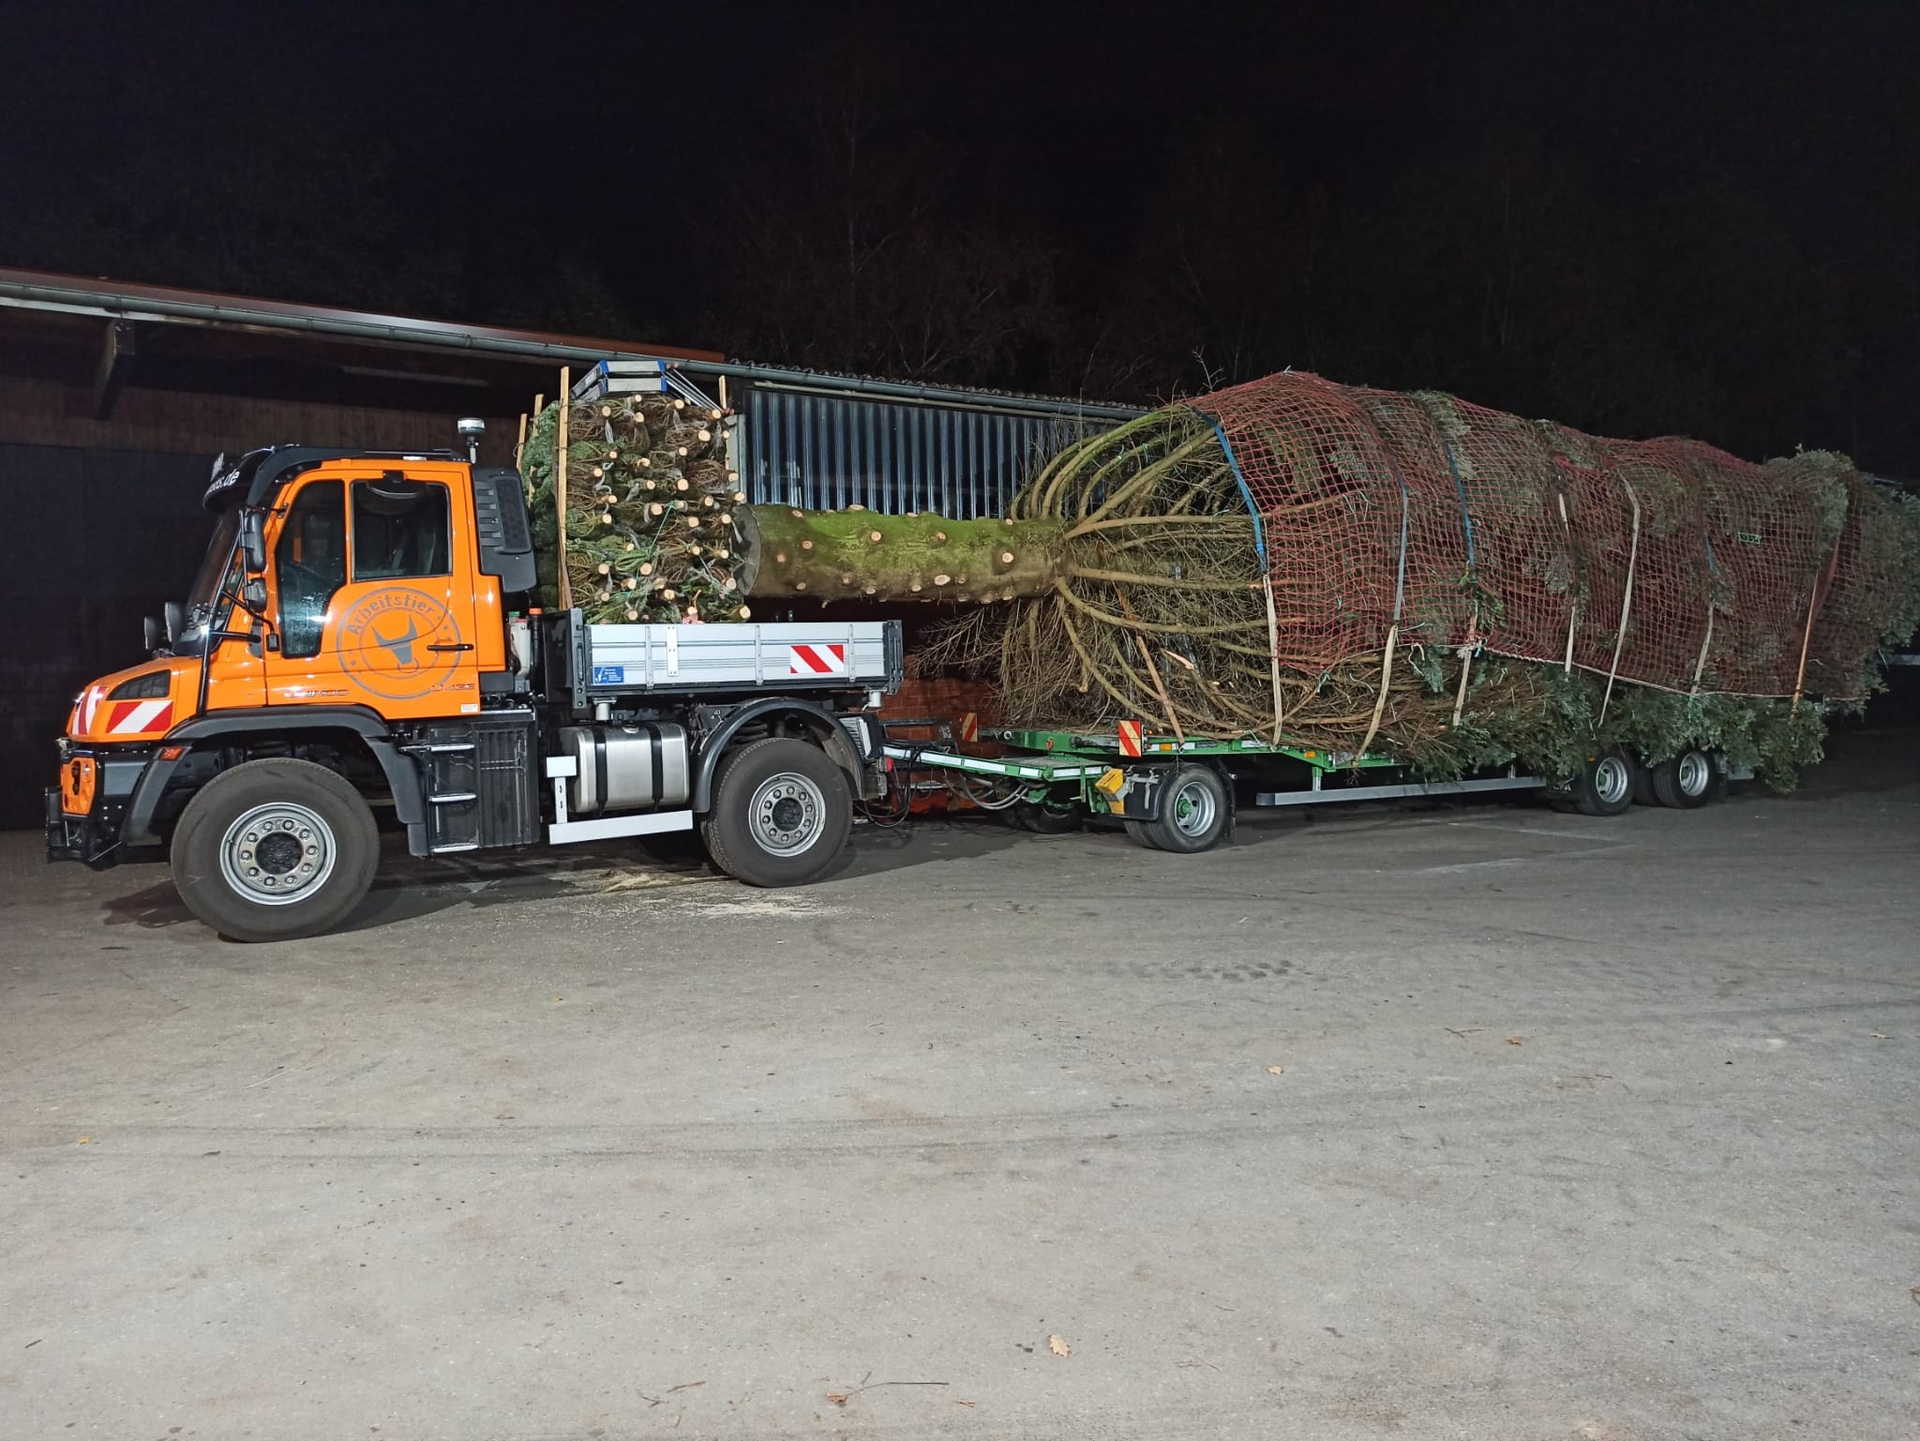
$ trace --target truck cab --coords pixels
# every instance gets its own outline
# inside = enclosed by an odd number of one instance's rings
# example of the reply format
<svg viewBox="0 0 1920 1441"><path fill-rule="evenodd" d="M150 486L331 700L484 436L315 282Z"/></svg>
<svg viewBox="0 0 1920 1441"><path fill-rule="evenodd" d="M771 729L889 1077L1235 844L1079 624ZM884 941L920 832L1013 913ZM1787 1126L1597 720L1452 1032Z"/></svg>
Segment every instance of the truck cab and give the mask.
<svg viewBox="0 0 1920 1441"><path fill-rule="evenodd" d="M218 464L205 498L214 533L187 600L150 639L151 659L90 683L75 699L47 803L47 856L102 867L135 857L168 858L184 901L205 922L238 939L274 939L325 931L345 919L370 887L379 858L377 812L389 813L415 855L696 830L717 864L750 884L797 884L820 875L844 847L854 808L886 790L876 707L901 678L898 623L585 626L577 611L543 612L536 603L537 569L520 476L450 451L399 455L278 446Z"/></svg>

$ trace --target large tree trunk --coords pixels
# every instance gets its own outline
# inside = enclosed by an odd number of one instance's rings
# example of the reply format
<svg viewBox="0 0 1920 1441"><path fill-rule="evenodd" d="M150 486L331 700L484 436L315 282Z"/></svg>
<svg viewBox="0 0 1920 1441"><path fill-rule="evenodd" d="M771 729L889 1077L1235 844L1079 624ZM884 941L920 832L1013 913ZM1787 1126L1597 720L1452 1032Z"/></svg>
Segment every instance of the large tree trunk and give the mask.
<svg viewBox="0 0 1920 1441"><path fill-rule="evenodd" d="M764 505L738 509L749 559L741 586L753 598L996 601L1047 594L1059 572L1065 526L1058 521L954 520L932 515L880 515L869 511L813 512Z"/></svg>

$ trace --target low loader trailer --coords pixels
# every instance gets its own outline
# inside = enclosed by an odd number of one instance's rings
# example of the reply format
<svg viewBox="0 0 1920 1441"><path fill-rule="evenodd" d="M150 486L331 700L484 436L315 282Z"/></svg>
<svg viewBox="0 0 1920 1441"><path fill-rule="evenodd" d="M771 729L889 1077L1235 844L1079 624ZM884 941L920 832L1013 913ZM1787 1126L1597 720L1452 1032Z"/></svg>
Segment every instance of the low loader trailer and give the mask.
<svg viewBox="0 0 1920 1441"><path fill-rule="evenodd" d="M1534 793L1584 815L1620 815L1636 802L1688 809L1704 806L1749 771L1729 768L1716 752L1693 747L1655 766L1622 747L1591 755L1569 784L1559 785L1511 766L1450 780L1423 779L1404 763L1383 755L1355 755L1251 739L1198 739L1154 734L1141 722L1122 722L1112 730L1068 731L983 727L969 714L938 741L914 741L890 734L882 752L894 767L896 791L911 793L916 773L927 772L984 809L1007 811L1026 828L1049 833L1075 829L1088 819L1120 822L1131 840L1145 847L1178 853L1207 851L1230 836L1240 803L1263 809L1465 796L1499 792ZM991 744L1002 753L987 757L966 749L968 740Z"/></svg>

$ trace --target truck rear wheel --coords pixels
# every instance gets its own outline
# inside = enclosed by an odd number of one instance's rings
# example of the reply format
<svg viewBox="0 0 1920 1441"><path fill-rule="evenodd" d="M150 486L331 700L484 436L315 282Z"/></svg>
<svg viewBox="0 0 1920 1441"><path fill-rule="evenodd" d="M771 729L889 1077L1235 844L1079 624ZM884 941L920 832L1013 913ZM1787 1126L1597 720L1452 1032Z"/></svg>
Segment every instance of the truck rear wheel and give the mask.
<svg viewBox="0 0 1920 1441"><path fill-rule="evenodd" d="M276 758L243 763L214 777L189 802L176 829L171 848L172 877L183 900L196 917L221 934L239 941L272 941L316 935L342 923L367 894L379 860L378 831L370 808L351 784L325 767L306 761Z"/></svg>
<svg viewBox="0 0 1920 1441"><path fill-rule="evenodd" d="M772 887L799 885L816 878L842 853L851 832L852 807L844 771L817 746L790 737L754 741L724 758L717 773L711 810L700 827L710 857L721 870L749 885Z"/></svg>
<svg viewBox="0 0 1920 1441"><path fill-rule="evenodd" d="M1718 768L1712 756L1703 750L1692 748L1652 768L1649 773L1649 785L1655 800L1662 806L1692 810L1706 805L1715 792Z"/></svg>

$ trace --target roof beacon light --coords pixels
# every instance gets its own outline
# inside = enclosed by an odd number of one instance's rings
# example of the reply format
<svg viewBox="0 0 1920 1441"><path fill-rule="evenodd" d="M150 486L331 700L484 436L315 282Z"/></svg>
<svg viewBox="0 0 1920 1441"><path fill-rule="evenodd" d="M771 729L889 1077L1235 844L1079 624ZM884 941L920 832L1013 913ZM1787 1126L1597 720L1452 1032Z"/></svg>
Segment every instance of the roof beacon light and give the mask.
<svg viewBox="0 0 1920 1441"><path fill-rule="evenodd" d="M477 417L465 417L457 421L456 428L458 434L466 441L469 452L470 462L477 464L479 457L479 449L480 439L486 428L485 421Z"/></svg>

